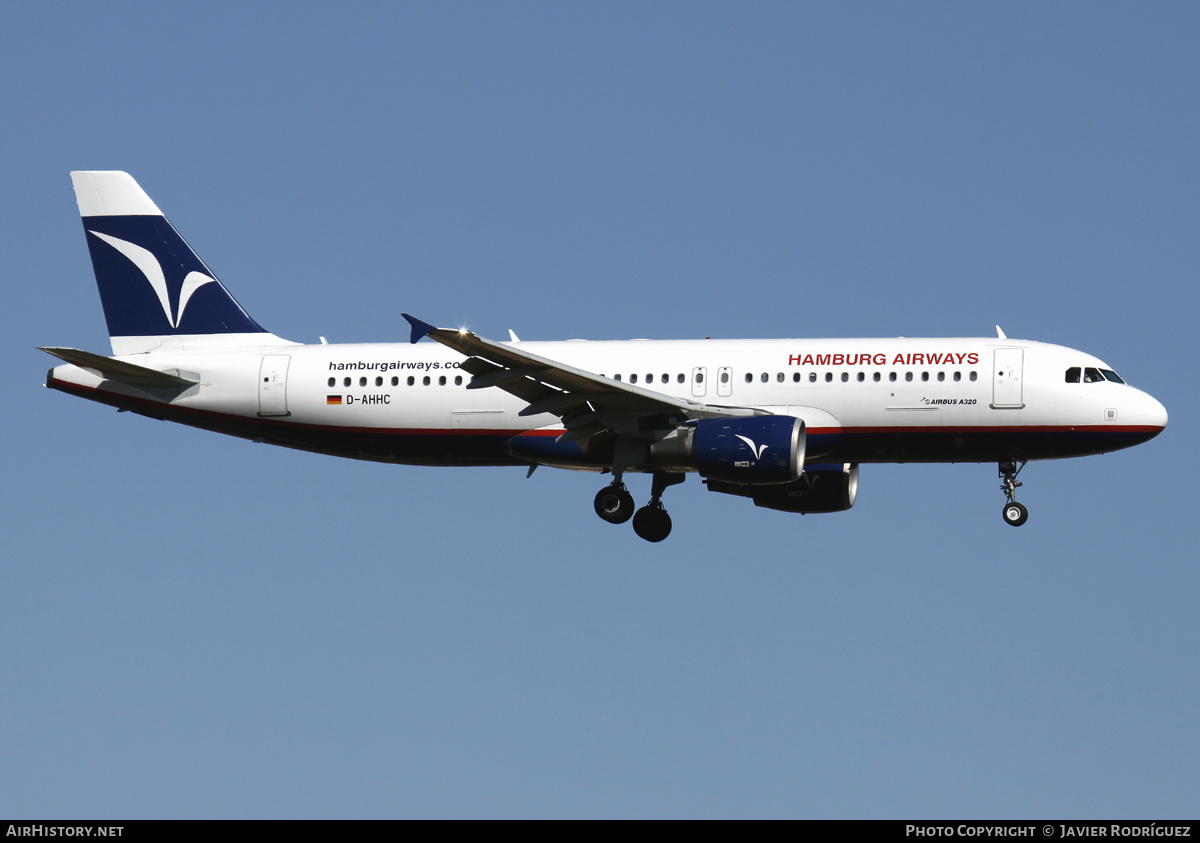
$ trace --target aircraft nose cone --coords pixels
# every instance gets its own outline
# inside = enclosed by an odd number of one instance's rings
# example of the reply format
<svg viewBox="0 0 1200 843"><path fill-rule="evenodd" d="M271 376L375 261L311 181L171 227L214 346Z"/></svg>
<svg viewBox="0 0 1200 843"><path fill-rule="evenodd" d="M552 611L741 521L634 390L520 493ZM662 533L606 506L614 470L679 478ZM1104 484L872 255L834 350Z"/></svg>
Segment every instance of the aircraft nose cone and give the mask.
<svg viewBox="0 0 1200 843"><path fill-rule="evenodd" d="M1168 414L1163 404L1148 394L1143 393L1135 411L1136 420L1138 424L1154 426L1161 430L1165 428L1168 422Z"/></svg>

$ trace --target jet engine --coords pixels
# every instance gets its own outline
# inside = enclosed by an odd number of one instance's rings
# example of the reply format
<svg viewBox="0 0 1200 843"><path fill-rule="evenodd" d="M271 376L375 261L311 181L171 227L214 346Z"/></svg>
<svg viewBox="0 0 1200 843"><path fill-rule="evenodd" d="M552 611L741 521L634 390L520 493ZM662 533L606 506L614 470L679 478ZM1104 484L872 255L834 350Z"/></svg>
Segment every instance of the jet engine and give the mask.
<svg viewBox="0 0 1200 843"><path fill-rule="evenodd" d="M696 469L701 476L719 482L757 487L767 485L791 483L801 478L805 454L805 428L803 420L779 414L733 418L716 418L704 419L680 427L669 436L652 444L650 448L651 462L657 465L674 465L685 469Z"/></svg>
<svg viewBox="0 0 1200 843"><path fill-rule="evenodd" d="M751 497L757 506L781 511L797 513L827 513L848 510L854 505L857 494L859 471L858 463L850 464L818 464L804 467L803 475L797 480L783 485L755 486L725 482L718 479L707 479L709 491Z"/></svg>

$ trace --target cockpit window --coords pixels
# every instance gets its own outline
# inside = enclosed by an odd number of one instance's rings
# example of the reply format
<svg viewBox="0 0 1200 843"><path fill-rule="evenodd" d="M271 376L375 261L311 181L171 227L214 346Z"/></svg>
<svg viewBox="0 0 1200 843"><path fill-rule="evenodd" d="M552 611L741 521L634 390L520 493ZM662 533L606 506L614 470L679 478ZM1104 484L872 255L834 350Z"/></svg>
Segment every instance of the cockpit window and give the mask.
<svg viewBox="0 0 1200 843"><path fill-rule="evenodd" d="M1082 383L1101 383L1106 381L1119 384L1125 384L1124 380L1112 370L1089 367L1085 368L1077 367L1071 367L1066 370L1065 379L1067 383L1079 383L1082 375Z"/></svg>

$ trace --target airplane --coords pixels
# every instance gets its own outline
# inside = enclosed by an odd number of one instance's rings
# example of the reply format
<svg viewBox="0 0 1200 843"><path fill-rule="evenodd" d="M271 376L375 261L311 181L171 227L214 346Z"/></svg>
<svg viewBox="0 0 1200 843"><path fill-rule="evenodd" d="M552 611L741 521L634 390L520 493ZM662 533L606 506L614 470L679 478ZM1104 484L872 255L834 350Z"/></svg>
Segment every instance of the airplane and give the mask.
<svg viewBox="0 0 1200 843"><path fill-rule="evenodd" d="M414 465L557 467L612 475L593 500L597 516L613 525L630 521L638 537L661 542L672 531L662 494L696 472L711 492L747 498L758 506L790 513L832 513L855 505L861 464L996 462L1004 495L1003 520L1014 527L1026 523L1029 510L1016 500L1017 476L1029 461L1102 454L1146 442L1165 429L1168 414L1160 401L1126 383L1099 358L1063 346L1008 338L997 326L995 338L946 338L563 341L492 341L465 329L440 328L408 314L409 343L301 344L272 335L244 311L130 175L120 171L80 171L71 175L111 341L112 357L62 346L41 349L64 362L49 371L45 386L137 414L265 443L342 457ZM650 500L639 508L624 482L627 474L651 474Z"/></svg>

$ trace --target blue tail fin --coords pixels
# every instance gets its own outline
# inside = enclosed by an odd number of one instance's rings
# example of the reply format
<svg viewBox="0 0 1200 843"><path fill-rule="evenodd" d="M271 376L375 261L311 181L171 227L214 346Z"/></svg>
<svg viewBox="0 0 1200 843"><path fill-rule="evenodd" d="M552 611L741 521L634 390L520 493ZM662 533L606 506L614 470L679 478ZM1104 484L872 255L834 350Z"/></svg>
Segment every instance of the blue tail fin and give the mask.
<svg viewBox="0 0 1200 843"><path fill-rule="evenodd" d="M285 342L259 326L238 304L129 174L116 171L88 171L71 173L114 353L118 355L144 352L163 347L178 349L277 345Z"/></svg>

